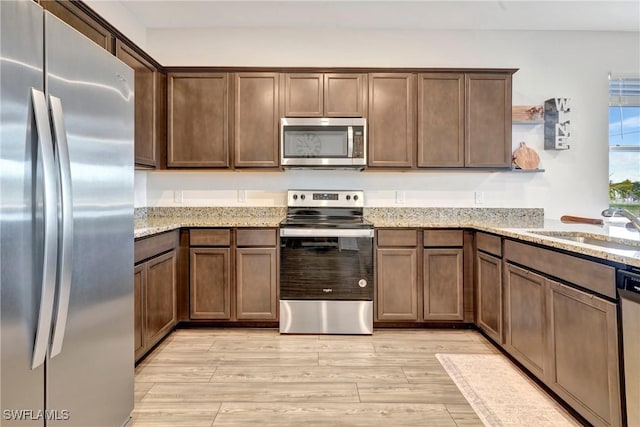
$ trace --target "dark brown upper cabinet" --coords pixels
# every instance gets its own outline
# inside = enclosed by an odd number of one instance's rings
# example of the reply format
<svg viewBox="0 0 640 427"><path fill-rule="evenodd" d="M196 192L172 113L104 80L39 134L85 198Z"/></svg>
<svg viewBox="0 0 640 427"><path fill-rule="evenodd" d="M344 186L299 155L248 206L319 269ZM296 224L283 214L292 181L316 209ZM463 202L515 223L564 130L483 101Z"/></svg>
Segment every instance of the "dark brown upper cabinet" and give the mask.
<svg viewBox="0 0 640 427"><path fill-rule="evenodd" d="M418 75L418 139L417 167L461 167L465 166L464 153L465 140L464 135L464 74L458 73L426 73Z"/></svg>
<svg viewBox="0 0 640 427"><path fill-rule="evenodd" d="M366 81L366 75L355 73L288 73L282 75L284 106L284 116L289 117L365 117Z"/></svg>
<svg viewBox="0 0 640 427"><path fill-rule="evenodd" d="M267 72L244 72L233 74L233 91L232 126L234 154L234 166L238 168L277 168L279 164L279 121L280 117L279 106L279 74Z"/></svg>
<svg viewBox="0 0 640 427"><path fill-rule="evenodd" d="M54 15L109 52L114 53L115 39L111 32L79 7L79 2L63 0L40 0L39 2L42 7Z"/></svg>
<svg viewBox="0 0 640 427"><path fill-rule="evenodd" d="M116 56L122 61L133 69L135 74L135 163L140 166L147 167L157 167L158 155L156 133L157 82L157 69L137 51L117 39L116 44Z"/></svg>
<svg viewBox="0 0 640 427"><path fill-rule="evenodd" d="M418 122L417 167L457 167L502 168L511 166L511 73L423 73L418 76Z"/></svg>
<svg viewBox="0 0 640 427"><path fill-rule="evenodd" d="M374 168L378 167L389 168L411 168L414 163L416 140L415 122L416 118L416 75L409 73L371 73L369 77L368 142L368 166Z"/></svg>
<svg viewBox="0 0 640 427"><path fill-rule="evenodd" d="M512 101L511 74L500 74L466 73L465 78L465 167L510 167L512 159L511 151L512 147L511 108Z"/></svg>
<svg viewBox="0 0 640 427"><path fill-rule="evenodd" d="M229 78L227 73L185 73L168 73L168 135L167 166L172 167L198 167L221 168L229 167L228 108L228 92ZM259 126L255 122L252 126Z"/></svg>
<svg viewBox="0 0 640 427"><path fill-rule="evenodd" d="M322 117L324 112L324 104L323 100L324 86L324 81L322 73L299 74L283 74L284 88L284 114L288 117Z"/></svg>

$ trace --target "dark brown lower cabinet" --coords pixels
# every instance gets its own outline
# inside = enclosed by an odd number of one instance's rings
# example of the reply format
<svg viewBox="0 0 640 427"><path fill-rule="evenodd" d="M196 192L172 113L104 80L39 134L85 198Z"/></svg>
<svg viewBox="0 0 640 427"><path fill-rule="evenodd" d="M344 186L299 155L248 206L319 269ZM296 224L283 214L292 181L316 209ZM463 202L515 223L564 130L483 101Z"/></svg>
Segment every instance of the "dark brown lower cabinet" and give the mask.
<svg viewBox="0 0 640 427"><path fill-rule="evenodd" d="M231 320L231 248L190 248L190 319Z"/></svg>
<svg viewBox="0 0 640 427"><path fill-rule="evenodd" d="M414 248L378 248L376 256L377 265L376 269L377 277L376 290L377 312L377 320L384 321L418 321L418 297L417 293L418 261L418 249Z"/></svg>
<svg viewBox="0 0 640 427"><path fill-rule="evenodd" d="M135 359L138 360L152 347L169 333L177 323L176 287L177 279L177 258L175 249L171 251L152 258L147 261L137 264L134 268L134 327Z"/></svg>
<svg viewBox="0 0 640 427"><path fill-rule="evenodd" d="M476 269L477 273L476 284L477 288L476 311L476 323L485 333L498 343L502 345L502 260L494 256L486 254L478 251L476 259Z"/></svg>
<svg viewBox="0 0 640 427"><path fill-rule="evenodd" d="M244 228L226 229L190 229L190 320L248 321L278 321L278 246L277 228Z"/></svg>
<svg viewBox="0 0 640 427"><path fill-rule="evenodd" d="M236 315L238 320L277 320L277 271L278 267L277 256L277 248L236 248Z"/></svg>
<svg viewBox="0 0 640 427"><path fill-rule="evenodd" d="M423 255L423 320L463 320L463 249L425 249Z"/></svg>
<svg viewBox="0 0 640 427"><path fill-rule="evenodd" d="M146 271L144 263L134 266L134 340L135 360L139 359L141 357L144 350L144 337L143 324L144 302L143 290L146 279Z"/></svg>
<svg viewBox="0 0 640 427"><path fill-rule="evenodd" d="M574 283L584 289L596 289L607 296L616 286L611 266L511 240L505 240L504 256L507 261L505 269L505 349L590 423L596 426L623 426L622 417L617 310L616 304L600 297L600 293L578 290L570 285ZM574 280L562 284L542 275ZM527 264L521 268L510 263ZM541 272L537 274L527 268Z"/></svg>
<svg viewBox="0 0 640 427"><path fill-rule="evenodd" d="M148 345L153 345L168 333L176 324L177 318L176 295L176 253L173 249L172 251L151 260L146 263L146 285L144 289L145 311L144 319L145 341Z"/></svg>
<svg viewBox="0 0 640 427"><path fill-rule="evenodd" d="M544 277L507 263L504 288L505 294L504 321L505 349L537 376L542 379L549 370L549 362L547 358L547 353L546 282Z"/></svg>
<svg viewBox="0 0 640 427"><path fill-rule="evenodd" d="M598 426L622 426L621 403L616 307L613 303L586 293L552 281L548 281L548 312L551 356L552 361L547 383L554 391L591 423Z"/></svg>

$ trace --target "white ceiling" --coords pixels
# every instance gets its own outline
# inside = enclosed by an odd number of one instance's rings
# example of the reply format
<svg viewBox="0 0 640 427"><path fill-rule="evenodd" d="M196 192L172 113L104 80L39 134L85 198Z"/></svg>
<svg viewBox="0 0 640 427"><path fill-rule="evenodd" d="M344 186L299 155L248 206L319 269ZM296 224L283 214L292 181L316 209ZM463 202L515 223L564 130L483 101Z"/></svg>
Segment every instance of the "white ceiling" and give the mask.
<svg viewBox="0 0 640 427"><path fill-rule="evenodd" d="M300 0L278 1L260 0L256 1L180 0L119 0L147 29L229 27L308 28L387 29L428 30L432 29L477 30L551 30L640 31L640 0L567 0L545 1L507 0L464 0L436 1L428 0L392 1L350 0L316 1Z"/></svg>

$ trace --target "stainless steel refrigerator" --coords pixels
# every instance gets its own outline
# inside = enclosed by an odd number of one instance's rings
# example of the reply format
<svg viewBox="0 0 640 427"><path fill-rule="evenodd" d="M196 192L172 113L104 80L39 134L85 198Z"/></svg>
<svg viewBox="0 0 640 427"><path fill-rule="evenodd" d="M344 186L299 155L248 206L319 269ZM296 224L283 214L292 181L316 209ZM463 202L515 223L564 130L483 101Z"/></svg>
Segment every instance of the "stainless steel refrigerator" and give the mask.
<svg viewBox="0 0 640 427"><path fill-rule="evenodd" d="M134 401L133 380L134 361L133 309L133 195L134 75L130 68L29 0L0 2L0 331L0 426L37 426L118 427L128 422Z"/></svg>

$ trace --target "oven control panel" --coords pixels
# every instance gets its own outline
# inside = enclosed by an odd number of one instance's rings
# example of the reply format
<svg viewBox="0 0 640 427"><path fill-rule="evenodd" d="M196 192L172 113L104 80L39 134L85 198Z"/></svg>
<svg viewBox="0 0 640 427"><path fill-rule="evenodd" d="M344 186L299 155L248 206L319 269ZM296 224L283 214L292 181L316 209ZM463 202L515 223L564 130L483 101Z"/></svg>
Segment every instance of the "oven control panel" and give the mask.
<svg viewBox="0 0 640 427"><path fill-rule="evenodd" d="M321 190L289 190L287 203L289 207L364 207L364 192L360 190L333 190L329 191Z"/></svg>

